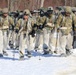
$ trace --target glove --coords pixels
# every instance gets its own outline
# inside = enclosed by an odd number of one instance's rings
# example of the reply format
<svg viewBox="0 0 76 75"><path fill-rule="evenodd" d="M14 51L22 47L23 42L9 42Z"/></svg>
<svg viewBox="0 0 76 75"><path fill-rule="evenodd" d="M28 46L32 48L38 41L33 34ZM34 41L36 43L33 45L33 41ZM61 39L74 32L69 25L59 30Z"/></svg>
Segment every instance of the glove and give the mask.
<svg viewBox="0 0 76 75"><path fill-rule="evenodd" d="M61 31L60 30L60 28L57 28L57 32Z"/></svg>
<svg viewBox="0 0 76 75"><path fill-rule="evenodd" d="M9 30L14 30L14 26L12 25L10 25L9 28Z"/></svg>
<svg viewBox="0 0 76 75"><path fill-rule="evenodd" d="M73 34L76 35L76 31L74 31Z"/></svg>
<svg viewBox="0 0 76 75"><path fill-rule="evenodd" d="M43 29L43 26L41 25L39 25L39 29Z"/></svg>
<svg viewBox="0 0 76 75"><path fill-rule="evenodd" d="M35 34L30 35L33 37L35 37Z"/></svg>
<svg viewBox="0 0 76 75"><path fill-rule="evenodd" d="M36 30L37 30L38 26L35 24L34 23L33 29Z"/></svg>
<svg viewBox="0 0 76 75"><path fill-rule="evenodd" d="M18 33L19 31L20 30L16 29L15 32Z"/></svg>
<svg viewBox="0 0 76 75"><path fill-rule="evenodd" d="M35 24L34 24L33 28L34 26L34 28L38 26Z"/></svg>

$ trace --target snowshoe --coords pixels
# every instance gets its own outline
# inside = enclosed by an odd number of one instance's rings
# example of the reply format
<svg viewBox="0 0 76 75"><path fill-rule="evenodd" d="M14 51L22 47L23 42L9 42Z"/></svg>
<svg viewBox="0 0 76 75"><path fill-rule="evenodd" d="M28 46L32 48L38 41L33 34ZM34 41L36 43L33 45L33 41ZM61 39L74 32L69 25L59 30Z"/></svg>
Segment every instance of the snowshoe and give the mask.
<svg viewBox="0 0 76 75"><path fill-rule="evenodd" d="M20 56L19 60L24 60L24 56Z"/></svg>
<svg viewBox="0 0 76 75"><path fill-rule="evenodd" d="M67 54L63 53L59 56L62 57L66 57L66 55Z"/></svg>
<svg viewBox="0 0 76 75"><path fill-rule="evenodd" d="M28 53L27 57L30 58L33 56L29 54Z"/></svg>
<svg viewBox="0 0 76 75"><path fill-rule="evenodd" d="M54 53L57 54L57 51L55 49Z"/></svg>
<svg viewBox="0 0 76 75"><path fill-rule="evenodd" d="M45 55L49 54L49 51L44 51L43 55Z"/></svg>
<svg viewBox="0 0 76 75"><path fill-rule="evenodd" d="M16 50L19 50L19 46L18 47L17 45Z"/></svg>
<svg viewBox="0 0 76 75"><path fill-rule="evenodd" d="M13 49L13 44L12 45L11 43L10 48Z"/></svg>
<svg viewBox="0 0 76 75"><path fill-rule="evenodd" d="M33 49L37 52L39 50L38 47L36 47Z"/></svg>
<svg viewBox="0 0 76 75"><path fill-rule="evenodd" d="M32 57L31 52L27 51L26 57L27 56L29 58L31 58Z"/></svg>
<svg viewBox="0 0 76 75"><path fill-rule="evenodd" d="M49 49L49 53L52 54L54 53Z"/></svg>
<svg viewBox="0 0 76 75"><path fill-rule="evenodd" d="M0 54L0 57L3 57L3 54Z"/></svg>
<svg viewBox="0 0 76 75"><path fill-rule="evenodd" d="M9 41L9 47L11 45L11 41Z"/></svg>
<svg viewBox="0 0 76 75"><path fill-rule="evenodd" d="M8 53L5 51L3 51L3 55L8 56Z"/></svg>

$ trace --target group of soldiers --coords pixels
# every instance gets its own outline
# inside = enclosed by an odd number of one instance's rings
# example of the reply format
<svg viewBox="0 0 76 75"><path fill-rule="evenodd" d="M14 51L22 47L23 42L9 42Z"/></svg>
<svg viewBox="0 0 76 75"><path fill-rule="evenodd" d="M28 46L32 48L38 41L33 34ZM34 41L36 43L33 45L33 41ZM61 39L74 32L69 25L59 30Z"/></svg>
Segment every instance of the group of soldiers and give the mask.
<svg viewBox="0 0 76 75"><path fill-rule="evenodd" d="M9 8L0 9L0 13L3 13L0 16L0 57L3 57L3 55L6 55L7 57L8 53L7 51L9 48L15 50L19 49L18 50L19 54L19 58L22 59L24 59L25 53L26 50L26 55L27 57L31 57L32 55L32 50L35 51L37 51L42 50L42 54L44 55L49 54L53 54L55 53L60 55L61 56L66 56L72 53L72 51L71 51L74 47L75 38L76 34L76 8L74 7L66 6L62 6L64 7L56 7L55 11L53 8L54 7L43 8L37 9L39 10L30 11L27 9L26 9L23 11L18 12L20 11L9 12L8 9Z"/></svg>

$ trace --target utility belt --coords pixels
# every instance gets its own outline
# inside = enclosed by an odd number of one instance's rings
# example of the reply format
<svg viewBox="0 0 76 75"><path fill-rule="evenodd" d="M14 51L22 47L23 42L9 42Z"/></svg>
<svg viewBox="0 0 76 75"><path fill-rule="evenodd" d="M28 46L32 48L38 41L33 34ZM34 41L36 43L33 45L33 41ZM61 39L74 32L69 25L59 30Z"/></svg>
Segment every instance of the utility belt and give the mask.
<svg viewBox="0 0 76 75"><path fill-rule="evenodd" d="M43 27L48 30L52 30L53 28L47 26Z"/></svg>
<svg viewBox="0 0 76 75"><path fill-rule="evenodd" d="M64 35L67 35L72 32L72 28L67 29L69 28L66 29L66 30L61 29L61 33Z"/></svg>
<svg viewBox="0 0 76 75"><path fill-rule="evenodd" d="M2 28L2 30L6 30L10 28L9 27L8 25L3 25Z"/></svg>
<svg viewBox="0 0 76 75"><path fill-rule="evenodd" d="M22 32L24 36L28 35L32 35L30 36L35 37L35 31L31 30L33 31L27 33L27 31L21 31L21 34Z"/></svg>
<svg viewBox="0 0 76 75"><path fill-rule="evenodd" d="M43 33L43 29L41 30L42 29L38 29L37 28L36 33L40 34Z"/></svg>

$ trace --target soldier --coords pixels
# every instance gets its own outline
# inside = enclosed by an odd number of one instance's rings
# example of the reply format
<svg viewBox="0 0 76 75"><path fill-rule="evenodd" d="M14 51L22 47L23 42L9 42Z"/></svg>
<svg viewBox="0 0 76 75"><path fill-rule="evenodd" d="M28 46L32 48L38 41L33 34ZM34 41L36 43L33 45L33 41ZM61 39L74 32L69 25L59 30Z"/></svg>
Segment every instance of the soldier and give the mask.
<svg viewBox="0 0 76 75"><path fill-rule="evenodd" d="M73 48L76 48L76 30L74 29L75 27L73 24L73 32L74 30L73 37ZM75 15L76 18L76 7L72 7L72 10Z"/></svg>
<svg viewBox="0 0 76 75"><path fill-rule="evenodd" d="M31 57L31 50L30 46L31 40L31 34L30 36L31 33L33 24L32 19L30 15L30 12L27 8L25 11L24 9L24 14L22 19L19 19L16 25L16 29L15 27L16 31L16 33L17 31L20 38L19 43L19 49L20 59L24 59L25 49L27 49L27 56L30 57ZM19 29L19 33L18 31Z"/></svg>
<svg viewBox="0 0 76 75"><path fill-rule="evenodd" d="M32 11L32 20L34 24L32 32L31 43L31 48L33 51L35 44L35 39L36 33L35 32L37 28L36 25L36 21L37 15L35 14L39 12L38 11L34 11L36 10Z"/></svg>
<svg viewBox="0 0 76 75"><path fill-rule="evenodd" d="M6 51L7 50L8 40L8 34L7 36L9 28L9 27L13 25L13 21L11 17L8 16L8 8L4 8L2 11L3 15L0 22L1 22L3 35L3 53L4 55L8 55Z"/></svg>
<svg viewBox="0 0 76 75"><path fill-rule="evenodd" d="M52 36L53 31L54 27L54 23L55 17L53 14L53 7L48 7L47 13L46 16L47 20L46 18L46 24L43 29L43 46L44 54L49 54L51 52L52 48L52 44L51 44L53 40L51 36Z"/></svg>
<svg viewBox="0 0 76 75"><path fill-rule="evenodd" d="M12 48L13 50L14 46L14 39L15 37L14 28L16 24L16 22L15 24L16 20L14 16L14 15L9 16L12 18L13 23L14 24L10 26L8 32L8 40L10 48ZM14 14L15 14L15 13L14 12Z"/></svg>
<svg viewBox="0 0 76 75"><path fill-rule="evenodd" d="M71 7L70 6L66 6L65 9L65 15L64 16L62 15L59 16L56 22L56 26L58 30L59 33L59 28L61 33L60 42L60 52L61 56L66 56L66 54L69 55L67 54L72 53L70 52L73 47L72 48L73 38L73 34L72 25L73 23L76 28L76 24L75 15L72 14Z"/></svg>
<svg viewBox="0 0 76 75"><path fill-rule="evenodd" d="M38 35L37 37L37 31L38 27L37 24L37 20L40 15L39 14L40 10L38 13L37 10L32 11L36 14L34 14L35 16L36 22L34 26L35 30L35 39L34 44L35 42L34 48L36 52L39 46L38 37L37 39Z"/></svg>
<svg viewBox="0 0 76 75"><path fill-rule="evenodd" d="M35 46L35 50L43 50L43 28L46 22L46 18L43 10L40 10L38 17L36 19L37 23L36 21L37 28L36 33L36 39Z"/></svg>
<svg viewBox="0 0 76 75"><path fill-rule="evenodd" d="M15 27L18 20L19 14L17 11L14 11L13 20L14 18L14 26L13 37L14 35L13 40L13 48L18 50L19 48L19 40L18 31L15 32Z"/></svg>

